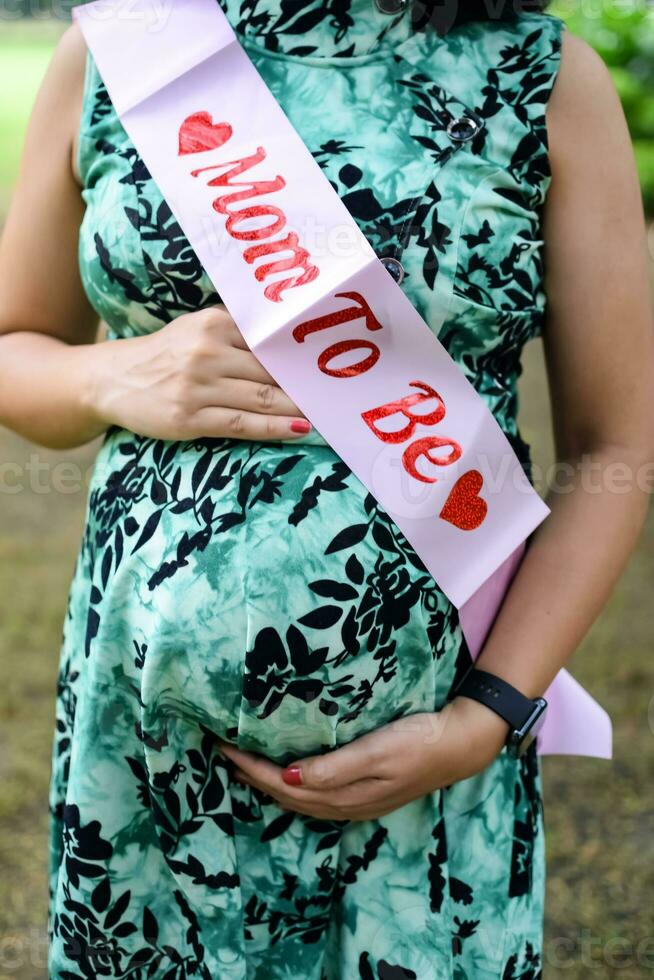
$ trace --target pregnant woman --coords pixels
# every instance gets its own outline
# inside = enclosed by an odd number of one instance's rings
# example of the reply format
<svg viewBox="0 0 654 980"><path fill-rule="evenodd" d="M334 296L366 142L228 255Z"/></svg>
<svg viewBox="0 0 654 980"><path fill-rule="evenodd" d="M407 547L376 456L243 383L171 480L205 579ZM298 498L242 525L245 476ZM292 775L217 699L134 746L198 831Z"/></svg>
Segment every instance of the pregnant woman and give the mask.
<svg viewBox="0 0 654 980"><path fill-rule="evenodd" d="M96 64L74 27L62 39L33 109L19 180L0 251L0 421L39 444L66 449L102 437L91 481L83 539L71 587L61 655L51 793L50 977L253 980L533 980L543 974L544 850L539 762L534 741L520 757L506 749L507 725L492 709L455 691L472 663L456 612L392 520L251 353L118 118ZM608 74L594 53L536 4L521 12L470 2L432 10L410 0L221 0L221 5L257 68L376 252L429 324L445 301L448 313L438 337L490 408L530 474L529 449L518 432L516 386L524 343L544 333L558 457L566 465L548 499L553 511L536 533L477 664L531 699L542 695L592 623L634 545L646 511L645 467L652 456L654 362L640 196L625 122Z"/></svg>

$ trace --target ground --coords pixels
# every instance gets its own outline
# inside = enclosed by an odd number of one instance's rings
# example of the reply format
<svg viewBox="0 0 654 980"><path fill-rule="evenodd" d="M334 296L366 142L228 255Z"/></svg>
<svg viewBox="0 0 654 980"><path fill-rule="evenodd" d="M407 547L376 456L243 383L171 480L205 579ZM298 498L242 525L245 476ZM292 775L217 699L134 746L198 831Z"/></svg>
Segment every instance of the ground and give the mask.
<svg viewBox="0 0 654 980"><path fill-rule="evenodd" d="M573 660L573 673L611 713L615 728L615 759L611 762L572 758L552 758L545 760L545 797L549 875L544 980L587 980L591 976L609 980L637 980L654 974L654 941L650 902L654 891L654 663L653 659L654 513L612 600ZM0 429L0 946L0 980L45 980L45 943L47 794L57 661L67 591L82 528L86 485L94 447L62 454L40 450ZM0 25L0 222L15 169L21 128L52 46L53 28L48 24L32 29ZM546 468L552 458L547 395L540 344L532 343L527 350L525 374L521 382L523 435L533 445L536 461Z"/></svg>

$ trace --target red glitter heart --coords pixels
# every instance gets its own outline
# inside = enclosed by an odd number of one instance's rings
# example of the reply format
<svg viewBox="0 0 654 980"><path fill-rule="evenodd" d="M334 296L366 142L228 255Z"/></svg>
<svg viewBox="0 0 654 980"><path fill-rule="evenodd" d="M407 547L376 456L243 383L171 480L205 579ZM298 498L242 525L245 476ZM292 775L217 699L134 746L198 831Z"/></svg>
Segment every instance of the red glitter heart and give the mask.
<svg viewBox="0 0 654 980"><path fill-rule="evenodd" d="M482 524L487 514L488 506L485 500L479 497L483 484L483 475L477 470L472 470L463 474L455 483L440 513L440 517L462 530L474 530Z"/></svg>
<svg viewBox="0 0 654 980"><path fill-rule="evenodd" d="M228 141L233 133L231 125L223 122L214 124L211 115L207 112L202 111L193 114L186 118L179 131L179 155L193 154L218 148Z"/></svg>

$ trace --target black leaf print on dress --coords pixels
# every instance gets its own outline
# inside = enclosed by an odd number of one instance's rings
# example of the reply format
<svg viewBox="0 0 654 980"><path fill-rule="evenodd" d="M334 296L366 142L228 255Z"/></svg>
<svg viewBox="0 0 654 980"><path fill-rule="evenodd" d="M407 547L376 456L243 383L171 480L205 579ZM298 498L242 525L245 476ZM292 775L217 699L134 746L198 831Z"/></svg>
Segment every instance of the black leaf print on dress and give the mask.
<svg viewBox="0 0 654 980"><path fill-rule="evenodd" d="M512 897L528 894L532 886L533 850L537 833L542 802L536 788L537 759L535 755L536 747L533 742L528 751L522 756L515 788L515 813L509 894Z"/></svg>
<svg viewBox="0 0 654 980"><path fill-rule="evenodd" d="M470 885L459 879L450 875L449 884L449 893L454 902L461 904L468 905L472 903L474 895L473 890Z"/></svg>
<svg viewBox="0 0 654 980"><path fill-rule="evenodd" d="M294 812L288 812L280 815L264 828L260 838L262 842L272 840L283 835L293 823L295 816Z"/></svg>
<svg viewBox="0 0 654 980"><path fill-rule="evenodd" d="M447 858L447 850L445 824L442 814L432 833L436 843L435 851L428 854L429 868L430 900L430 908L433 913L440 913L445 895L446 882L445 869Z"/></svg>
<svg viewBox="0 0 654 980"><path fill-rule="evenodd" d="M166 202L162 201L155 211L147 198L141 196L137 218L144 261L151 285L151 290L146 307L147 311L158 320L167 323L185 311L191 313L205 307L217 305L222 301L216 291L206 293L206 282L204 269ZM148 242L156 242L158 257L154 257L148 253Z"/></svg>
<svg viewBox="0 0 654 980"><path fill-rule="evenodd" d="M111 845L100 836L101 824L95 819L86 825L82 824L78 807L72 804L65 806L63 811L65 859L68 878L73 887L79 887L80 878L96 878L105 873L102 863L112 855Z"/></svg>
<svg viewBox="0 0 654 980"><path fill-rule="evenodd" d="M251 650L246 652L243 685L243 695L252 708L261 708L258 717L266 718L281 705L286 697L296 698L307 704L324 695L319 704L320 710L327 715L332 712L332 699L337 690L343 693L352 689L347 684L351 675L345 674L327 679L314 675L321 672L327 660L328 648L311 649L302 632L291 624L286 633L286 647L276 628L266 627L258 632Z"/></svg>
<svg viewBox="0 0 654 980"><path fill-rule="evenodd" d="M454 916L453 919L456 929L453 933L452 944L452 950L455 957L461 956L464 950L465 941L476 934L477 929L480 924L480 920L461 920L459 916Z"/></svg>
<svg viewBox="0 0 654 980"><path fill-rule="evenodd" d="M234 836L234 822L226 787L226 773L224 761L215 750L215 743L211 733L205 732L200 747L187 750L185 762L175 762L170 769L150 774L139 759L126 758L138 783L138 794L144 806L150 810L156 824L163 852L170 869L178 875L188 876L194 884L203 884L212 889L232 889L238 886L239 876L230 872L207 870L203 863L190 854L185 857L176 857L181 844L185 844L209 822L229 837Z"/></svg>
<svg viewBox="0 0 654 980"><path fill-rule="evenodd" d="M115 896L106 868L113 852L111 844L103 839L99 821L82 822L79 809L74 803L64 807L65 848L68 876L62 910L54 919L52 926L53 934L61 940L67 950L69 960L77 969L60 972L60 976L73 980L95 980L99 977L134 978L138 976L154 976L157 969L175 969L163 975L184 978L196 976L211 980L203 963L204 951L197 932L197 921L180 893L175 891L174 896L183 916L189 920L188 938L194 952L186 957L170 947L159 945L159 922L150 908L144 904L135 922L131 890L127 889ZM145 944L134 949L131 939L139 934ZM87 879L91 882L100 879L89 892L82 883ZM130 949L124 944L130 938Z"/></svg>
<svg viewBox="0 0 654 980"><path fill-rule="evenodd" d="M379 980L417 980L417 975L414 971L398 965L391 964L384 960L379 960L377 967L378 976Z"/></svg>
<svg viewBox="0 0 654 980"><path fill-rule="evenodd" d="M542 980L541 958L539 953L536 951L531 943L526 941L522 955L514 954L509 957L502 975L502 980ZM522 959L523 966L519 966Z"/></svg>
<svg viewBox="0 0 654 980"><path fill-rule="evenodd" d="M100 234L96 232L95 239L96 249L103 268L109 280L121 289L127 299L139 303L146 303L146 298L135 282L135 276L129 270L113 266L110 250L105 245Z"/></svg>
<svg viewBox="0 0 654 980"><path fill-rule="evenodd" d="M413 971L398 965L393 965L382 959L378 961L375 973L370 961L370 954L364 951L359 958L359 977L363 980L417 980L417 974Z"/></svg>

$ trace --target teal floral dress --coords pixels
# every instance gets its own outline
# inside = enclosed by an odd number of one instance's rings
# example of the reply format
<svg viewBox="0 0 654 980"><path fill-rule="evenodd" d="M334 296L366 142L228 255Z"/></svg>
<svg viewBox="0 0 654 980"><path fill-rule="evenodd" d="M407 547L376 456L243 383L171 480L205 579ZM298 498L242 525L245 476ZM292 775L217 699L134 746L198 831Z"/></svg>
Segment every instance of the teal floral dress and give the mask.
<svg viewBox="0 0 654 980"><path fill-rule="evenodd" d="M483 773L416 800L377 821L325 821L281 810L270 797L237 782L215 746L216 735L284 765L306 754L326 752L404 715L440 709L470 660L456 613L394 523L319 434L268 444L222 438L166 442L112 427L100 448L91 481L85 530L70 591L61 655L51 789L50 978L66 979L245 980L532 980L541 977L544 859L540 772L533 750L518 762L503 752ZM559 64L562 23L547 14L456 27L443 36L412 24L409 7L384 14L369 0L220 0L252 59L363 232L394 275L404 268L402 287L428 323L436 302L449 310L438 336L488 404L529 472L529 453L516 428L516 386L523 344L540 332L543 321L541 210L550 178L544 113ZM85 213L78 248L83 285L113 339L153 333L180 315L220 302L218 295L120 123L93 60L88 56L79 147Z"/></svg>

